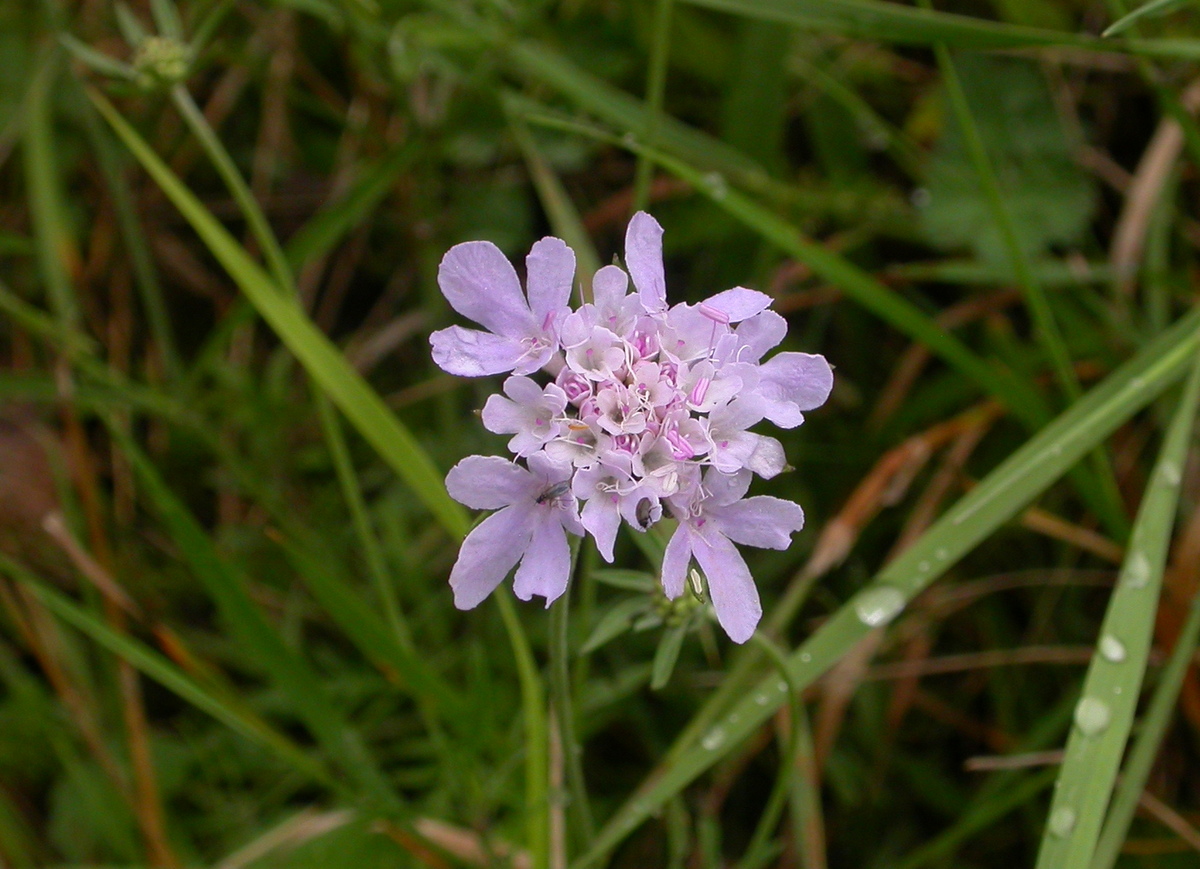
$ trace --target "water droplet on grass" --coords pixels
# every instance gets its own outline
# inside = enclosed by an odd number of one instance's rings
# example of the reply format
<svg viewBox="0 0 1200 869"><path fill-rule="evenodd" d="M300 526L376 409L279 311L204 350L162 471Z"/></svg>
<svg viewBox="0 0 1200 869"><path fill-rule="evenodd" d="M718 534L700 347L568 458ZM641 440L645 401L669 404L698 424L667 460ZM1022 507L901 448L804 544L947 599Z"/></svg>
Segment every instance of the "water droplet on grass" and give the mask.
<svg viewBox="0 0 1200 869"><path fill-rule="evenodd" d="M1125 571L1125 581L1128 586L1134 588L1144 587L1149 582L1151 569L1150 562L1143 552L1137 551L1130 555Z"/></svg>
<svg viewBox="0 0 1200 869"><path fill-rule="evenodd" d="M725 732L722 728L718 727L709 731L703 738L701 742L702 747L709 751L715 751L724 743L726 736Z"/></svg>
<svg viewBox="0 0 1200 869"><path fill-rule="evenodd" d="M1075 724L1084 735L1091 737L1097 736L1105 730L1111 721L1111 710L1107 703L1095 697L1084 697L1077 704L1074 715Z"/></svg>
<svg viewBox="0 0 1200 869"><path fill-rule="evenodd" d="M1171 462L1164 462L1160 469L1160 475L1165 483L1170 486L1179 486L1182 476L1179 466Z"/></svg>
<svg viewBox="0 0 1200 869"><path fill-rule="evenodd" d="M761 693L756 695L754 699L756 704L760 706L766 706L769 702L769 697L765 694Z"/></svg>
<svg viewBox="0 0 1200 869"><path fill-rule="evenodd" d="M1049 829L1052 835L1059 837L1064 837L1070 834L1074 828L1076 821L1076 814L1075 810L1068 806L1061 806L1053 811L1049 819Z"/></svg>
<svg viewBox="0 0 1200 869"><path fill-rule="evenodd" d="M810 663L812 659L812 655L806 652L802 652L800 656L801 663Z"/></svg>
<svg viewBox="0 0 1200 869"><path fill-rule="evenodd" d="M855 611L861 622L870 627L876 627L888 624L903 608L906 602L904 596L898 589L887 586L882 586L860 593L855 602Z"/></svg>
<svg viewBox="0 0 1200 869"><path fill-rule="evenodd" d="M729 188L725 178L721 173L715 172L711 172L704 175L704 180L709 189L710 194L717 200L723 200L728 194Z"/></svg>
<svg viewBox="0 0 1200 869"><path fill-rule="evenodd" d="M1100 638L1099 645L1100 654L1106 660L1112 663L1119 663L1125 660L1126 654L1126 649L1123 643L1116 637L1110 634L1105 634Z"/></svg>

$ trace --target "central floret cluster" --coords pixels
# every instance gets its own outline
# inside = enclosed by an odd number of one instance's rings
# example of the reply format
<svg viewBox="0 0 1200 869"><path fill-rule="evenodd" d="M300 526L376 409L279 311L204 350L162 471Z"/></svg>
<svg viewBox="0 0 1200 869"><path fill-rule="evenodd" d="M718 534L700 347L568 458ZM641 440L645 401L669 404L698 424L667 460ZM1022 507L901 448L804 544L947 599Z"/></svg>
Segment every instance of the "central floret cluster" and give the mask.
<svg viewBox="0 0 1200 869"><path fill-rule="evenodd" d="M731 543L783 549L804 522L800 506L775 497L744 497L753 473L768 479L786 467L781 443L748 429L765 419L785 428L801 424L803 411L823 404L833 380L824 357L791 352L760 361L786 335L786 321L768 308L771 297L739 286L698 303L667 306L659 224L643 212L630 222L626 238L626 272L615 266L602 267L591 280L594 300L572 311L569 304L575 269L574 255L561 239L547 238L535 244L527 260L527 295L503 253L486 241L452 247L442 262L438 282L453 308L488 328L487 332L451 327L431 335L434 360L449 373L470 376L512 372L499 395L490 396L481 415L489 431L513 435L507 446L525 466L494 457L470 456L449 472L449 494L470 507L499 510L468 535L451 576L457 606L468 609L484 599L519 561L513 589L525 600L537 593L551 602L566 589L570 559L565 533L590 533L609 562L621 521L643 532L668 513L680 522L667 547L661 576L668 598L681 595L692 556L704 572L719 622L736 642L746 641L762 614L758 596L743 559ZM543 384L528 375L541 371L548 377Z"/></svg>

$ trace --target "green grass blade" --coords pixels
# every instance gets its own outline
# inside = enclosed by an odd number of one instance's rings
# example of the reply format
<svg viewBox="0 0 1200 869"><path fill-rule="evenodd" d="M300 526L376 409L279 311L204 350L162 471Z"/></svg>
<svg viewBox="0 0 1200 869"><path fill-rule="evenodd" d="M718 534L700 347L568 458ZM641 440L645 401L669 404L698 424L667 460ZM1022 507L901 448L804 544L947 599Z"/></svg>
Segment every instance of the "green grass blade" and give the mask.
<svg viewBox="0 0 1200 869"><path fill-rule="evenodd" d="M329 253L350 230L360 225L393 188L397 178L411 166L419 150L415 139L395 149L381 160L365 169L347 192L334 202L322 209L290 237L284 246L286 260L293 271L298 271L308 262Z"/></svg>
<svg viewBox="0 0 1200 869"><path fill-rule="evenodd" d="M1095 37L991 21L963 15L916 8L899 3L876 0L681 0L692 5L793 25L823 32L895 43L926 45L941 41L965 49L1007 49L1037 46L1067 45L1103 50L1110 47Z"/></svg>
<svg viewBox="0 0 1200 869"><path fill-rule="evenodd" d="M647 127L649 113L644 103L583 71L565 58L536 43L520 42L509 47L507 54L515 69L525 77L553 89L574 101L577 105L619 129L633 131L635 136ZM669 116L661 116L655 124L655 139L661 149L711 171L723 172L749 188L761 192L777 189L778 184L772 180L764 169L734 148Z"/></svg>
<svg viewBox="0 0 1200 869"><path fill-rule="evenodd" d="M35 249L39 268L52 310L64 327L76 324L80 318L78 304L69 274L66 258L73 255L74 246L64 201L54 139L53 97L59 64L59 52L53 48L44 53L33 75L27 98L27 113L22 143L25 173L34 232Z"/></svg>
<svg viewBox="0 0 1200 869"><path fill-rule="evenodd" d="M1102 37L1110 37L1119 35L1143 18L1149 18L1164 15L1191 3L1196 0L1150 0L1131 12L1121 17L1102 32Z"/></svg>
<svg viewBox="0 0 1200 869"><path fill-rule="evenodd" d="M119 445L149 501L163 521L182 556L216 604L222 618L243 649L254 654L254 660L294 703L295 710L328 754L353 778L357 792L383 806L396 807L399 802L363 745L329 695L323 683L306 661L286 646L282 638L253 603L239 575L220 557L208 535L187 509L167 487L155 468L119 427L110 424L109 431Z"/></svg>
<svg viewBox="0 0 1200 869"><path fill-rule="evenodd" d="M13 578L25 584L43 604L60 618L132 665L141 672L240 735L268 749L298 772L327 786L336 787L336 781L324 767L306 754L292 742L235 701L213 695L162 655L127 635L116 632L102 621L6 558L0 557L0 567Z"/></svg>
<svg viewBox="0 0 1200 869"><path fill-rule="evenodd" d="M953 564L1020 511L1125 420L1156 397L1182 374L1200 347L1200 311L1193 311L1169 329L1013 454L940 518L921 538L886 567L788 658L788 667L799 690L811 684L874 629L887 624L917 595ZM773 677L757 684L693 746L679 746L670 753L674 761L656 770L598 834L594 847L576 862L577 869L594 864L667 801L755 731L787 699L787 683Z"/></svg>
<svg viewBox="0 0 1200 869"><path fill-rule="evenodd" d="M414 436L407 430L321 331L315 327L198 200L103 97L91 91L92 99L120 138L177 207L275 332L366 440L409 485L448 532L461 539L470 527L465 511L445 493L442 476Z"/></svg>
<svg viewBox="0 0 1200 869"><path fill-rule="evenodd" d="M1110 869L1115 864L1167 729L1171 722L1181 688L1200 640L1200 592L1192 598L1187 619L1152 697L1125 765L1093 857L1092 869Z"/></svg>
<svg viewBox="0 0 1200 869"><path fill-rule="evenodd" d="M1087 869L1090 865L1134 717L1150 650L1162 577L1179 500L1182 469L1189 449L1200 396L1200 364L1198 360L1183 391L1136 520L1118 583L1112 594L1075 714L1075 726L1070 733L1037 863L1038 869Z"/></svg>
<svg viewBox="0 0 1200 869"><path fill-rule="evenodd" d="M591 278L601 266L595 247L574 204L554 169L538 147L534 138L514 107L510 94L506 93L503 98L514 136L525 160L526 166L554 232L574 251L577 259L576 278L581 287L582 297L585 302L591 302Z"/></svg>

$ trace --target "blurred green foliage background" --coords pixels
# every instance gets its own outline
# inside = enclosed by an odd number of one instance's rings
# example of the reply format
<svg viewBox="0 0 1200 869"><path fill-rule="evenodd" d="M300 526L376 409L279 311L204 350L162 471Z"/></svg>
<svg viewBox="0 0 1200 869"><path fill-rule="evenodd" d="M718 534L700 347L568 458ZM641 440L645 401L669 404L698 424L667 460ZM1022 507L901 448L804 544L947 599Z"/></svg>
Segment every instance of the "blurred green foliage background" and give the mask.
<svg viewBox="0 0 1200 869"><path fill-rule="evenodd" d="M738 867L1186 867L1200 862L1200 681L1190 667L1200 630L1200 484L1191 429L1198 381L1178 389L1200 346L1196 317L1199 15L1191 2L1151 2L1136 15L1119 0L944 0L932 7L885 0L405 0L0 0L0 866L441 867L489 866ZM441 491L441 475L465 454L503 451L475 415L497 383L456 381L431 365L427 333L455 321L435 285L438 259L455 242L489 238L517 261L543 234L564 237L591 270L619 255L626 220L642 206L664 225L670 300L693 302L736 284L766 290L792 325L784 348L824 354L837 366L832 401L783 438L793 471L755 488L802 502L809 524L790 551L752 556L766 611L762 643L735 648L704 618L672 619L655 587L655 540L621 542L616 572L583 551L568 621L503 599L459 614L445 581L469 517ZM1080 692L1113 709L1093 733ZM576 747L556 722L569 693Z"/></svg>

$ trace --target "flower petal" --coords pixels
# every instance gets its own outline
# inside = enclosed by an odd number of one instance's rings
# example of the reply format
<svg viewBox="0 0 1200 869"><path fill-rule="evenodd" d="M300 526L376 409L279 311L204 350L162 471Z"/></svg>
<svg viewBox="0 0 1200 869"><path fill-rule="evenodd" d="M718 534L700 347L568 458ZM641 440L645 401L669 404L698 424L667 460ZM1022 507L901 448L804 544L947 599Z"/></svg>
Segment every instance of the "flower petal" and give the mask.
<svg viewBox="0 0 1200 869"><path fill-rule="evenodd" d="M489 431L495 433L512 433L521 431L526 425L526 413L522 406L496 393L488 397L481 414L483 425Z"/></svg>
<svg viewBox="0 0 1200 869"><path fill-rule="evenodd" d="M776 355L761 366L760 392L766 397L795 403L800 411L811 410L824 404L832 390L833 376L831 367L824 356L797 352L784 352Z"/></svg>
<svg viewBox="0 0 1200 869"><path fill-rule="evenodd" d="M719 530L736 543L761 548L785 550L791 545L791 534L801 529L804 524L804 512L797 503L770 496L756 496L719 507L712 511L718 523Z"/></svg>
<svg viewBox="0 0 1200 869"><path fill-rule="evenodd" d="M526 259L528 301L536 322L541 328L549 316L569 305L576 265L575 255L563 240L553 237L545 237L534 244Z"/></svg>
<svg viewBox="0 0 1200 869"><path fill-rule="evenodd" d="M617 266L607 265L598 270L592 280L593 295L597 308L604 310L611 310L619 307L627 292L629 279L625 272Z"/></svg>
<svg viewBox="0 0 1200 869"><path fill-rule="evenodd" d="M708 581L709 591L718 621L729 637L736 643L744 643L752 636L763 612L757 590L745 561L732 542L717 533L706 539L694 539L693 552Z"/></svg>
<svg viewBox="0 0 1200 869"><path fill-rule="evenodd" d="M585 502L580 518L583 526L593 536L598 550L607 563L612 563L614 559L613 550L620 523L619 503L614 503L609 493L597 492Z"/></svg>
<svg viewBox="0 0 1200 869"><path fill-rule="evenodd" d="M777 346L787 334L787 321L779 314L770 310L766 310L741 322L735 330L738 341L742 348L737 357L738 361L749 362L758 362L766 352Z"/></svg>
<svg viewBox="0 0 1200 869"><path fill-rule="evenodd" d="M566 590L570 569L570 553L565 530L556 517L549 511L539 511L535 516L531 538L520 565L514 577L513 588L517 597L527 601L535 594L545 597L547 607Z"/></svg>
<svg viewBox="0 0 1200 869"><path fill-rule="evenodd" d="M655 219L645 212L637 212L628 225L625 242L625 256L626 264L644 306L648 312L664 311L667 306L661 239L664 231Z"/></svg>
<svg viewBox="0 0 1200 869"><path fill-rule="evenodd" d="M704 475L704 487L708 492L707 504L711 504L719 507L731 504L745 497L752 479L752 472L745 470L728 474L719 472L715 467Z"/></svg>
<svg viewBox="0 0 1200 869"><path fill-rule="evenodd" d="M464 540L449 580L454 593L455 605L458 609L472 609L484 600L500 583L525 552L530 543L532 528L531 514L524 506L519 505L505 508L483 520Z"/></svg>
<svg viewBox="0 0 1200 869"><path fill-rule="evenodd" d="M438 282L442 292L453 309L498 335L513 338L524 337L532 332L536 324L523 294L517 274L503 253L489 241L474 241L455 245L444 256L439 267Z"/></svg>
<svg viewBox="0 0 1200 869"><path fill-rule="evenodd" d="M736 287L720 293L700 303L728 315L730 322L738 322L754 316L765 310L772 303L772 298L765 293L741 287Z"/></svg>
<svg viewBox="0 0 1200 869"><path fill-rule="evenodd" d="M691 536L685 524L681 523L670 539L665 549L662 565L662 583L665 595L672 601L684 593L687 569L692 553L692 545Z"/></svg>
<svg viewBox="0 0 1200 869"><path fill-rule="evenodd" d="M767 436L750 433L745 433L754 439L754 447L752 452L745 462L744 466L765 479L769 479L777 475L787 466L785 453L782 445L777 439Z"/></svg>
<svg viewBox="0 0 1200 869"><path fill-rule="evenodd" d="M510 372L517 366L525 351L517 341L511 338L498 336L488 332L452 326L430 334L432 357L437 365L445 371L456 376L475 377Z"/></svg>
<svg viewBox="0 0 1200 869"><path fill-rule="evenodd" d="M496 509L523 501L532 501L540 490L541 480L524 468L500 457L472 455L463 459L450 470L446 478L447 491L456 501L474 509Z"/></svg>

